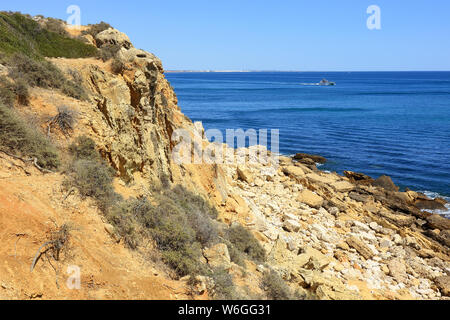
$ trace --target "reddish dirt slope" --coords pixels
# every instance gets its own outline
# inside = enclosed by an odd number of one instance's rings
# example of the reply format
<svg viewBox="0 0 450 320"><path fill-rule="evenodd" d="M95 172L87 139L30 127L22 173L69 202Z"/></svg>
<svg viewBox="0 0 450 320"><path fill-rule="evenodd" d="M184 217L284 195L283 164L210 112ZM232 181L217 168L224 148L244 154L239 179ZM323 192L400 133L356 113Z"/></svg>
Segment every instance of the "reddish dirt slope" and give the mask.
<svg viewBox="0 0 450 320"><path fill-rule="evenodd" d="M181 282L172 281L162 272L157 270L139 254L131 251L114 241L105 230L105 225L96 209L87 201L82 201L72 194L64 202L65 193L61 189L62 177L58 174L42 175L33 168L1 154L0 161L0 299L180 299L187 298L187 291ZM47 241L49 233L65 223L71 225L70 255L63 255L60 262L51 260L52 266L43 255L39 259L33 272L30 269L35 254L40 246ZM71 265L79 266L81 271L81 290L68 290L66 283L68 278L67 269ZM32 175L27 176L16 165L24 166ZM55 269L59 272L57 277Z"/></svg>

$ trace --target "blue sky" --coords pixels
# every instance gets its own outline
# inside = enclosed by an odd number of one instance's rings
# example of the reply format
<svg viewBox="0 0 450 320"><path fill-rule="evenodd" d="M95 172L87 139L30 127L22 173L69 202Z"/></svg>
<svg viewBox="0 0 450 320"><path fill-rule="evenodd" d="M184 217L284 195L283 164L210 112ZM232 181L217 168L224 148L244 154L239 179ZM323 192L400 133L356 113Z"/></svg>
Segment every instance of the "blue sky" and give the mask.
<svg viewBox="0 0 450 320"><path fill-rule="evenodd" d="M135 46L154 53L161 58L166 69L221 70L297 70L301 71L410 70L450 70L450 0L420 0L282 0L276 1L236 0L169 0L165 1L141 0L119 1L51 0L7 1L3 0L0 9L67 19L66 8L73 3L81 8L82 24L96 23L103 20L129 35ZM381 30L369 30L365 24L369 16L366 11L369 5L378 5L381 10Z"/></svg>

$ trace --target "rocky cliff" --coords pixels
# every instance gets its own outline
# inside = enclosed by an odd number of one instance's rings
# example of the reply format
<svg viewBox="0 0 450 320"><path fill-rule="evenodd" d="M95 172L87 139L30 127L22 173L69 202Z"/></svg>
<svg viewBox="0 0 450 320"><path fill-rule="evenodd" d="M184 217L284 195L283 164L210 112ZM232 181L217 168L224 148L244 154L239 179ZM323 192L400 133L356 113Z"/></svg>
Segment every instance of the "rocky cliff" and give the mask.
<svg viewBox="0 0 450 320"><path fill-rule="evenodd" d="M289 298L293 297L270 294L274 286L295 292L297 298L316 297L322 299L440 299L449 295L450 264L449 249L449 221L421 209L440 205L415 191L400 192L389 179L374 180L364 175L350 172L345 176L318 171L315 157L300 154L294 159L281 156L280 163L235 165L177 164L172 160L173 143L171 136L176 129L186 129L191 135L202 127L192 123L179 109L175 92L165 78L161 61L151 53L134 48L128 36L111 28L93 35L83 35L84 40L100 50L115 49L110 59L86 58L48 58L68 77L77 77L89 96L84 100L72 98L57 90L34 87L30 89L30 102L28 108L18 108L24 118L33 118L61 150L66 150L76 137L87 136L94 141L101 156L114 170L116 177L114 183L115 190L125 198L152 198L150 187L167 187L181 185L199 194L217 209L219 226L244 226L256 238L267 254L266 261L256 262L244 255L244 263L238 263L226 239L203 249L202 263L225 270L243 296L261 298ZM93 298L164 299L213 297L214 277L197 276L193 290L190 278L176 278L167 268L147 258L145 250L130 250L92 202L64 188L65 172L55 173L42 172L31 163L7 153L0 153L0 197L2 241L0 275L0 298ZM40 264L32 274L29 269L34 253L56 226L74 224L75 251L69 261L59 263L56 268L51 264ZM49 125L63 104L76 114L76 124L69 135ZM69 290L62 284L68 276L60 272L70 264L83 265L82 290ZM71 29L71 37L82 36ZM274 279L282 279L282 284L274 284Z"/></svg>

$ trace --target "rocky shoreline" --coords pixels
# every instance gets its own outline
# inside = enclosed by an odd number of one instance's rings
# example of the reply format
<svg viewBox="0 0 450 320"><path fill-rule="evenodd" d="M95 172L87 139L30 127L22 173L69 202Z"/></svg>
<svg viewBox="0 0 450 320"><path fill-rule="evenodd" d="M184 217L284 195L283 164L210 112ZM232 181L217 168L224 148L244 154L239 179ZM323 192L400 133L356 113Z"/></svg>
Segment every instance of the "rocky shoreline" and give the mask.
<svg viewBox="0 0 450 320"><path fill-rule="evenodd" d="M268 264L295 288L316 294L319 299L448 299L450 279L449 247L450 243L450 220L423 210L440 208L445 204L442 199L430 199L424 195L410 190L403 192L386 175L375 180L361 173L346 172L345 176L319 171L316 164L326 161L323 157L299 154L291 158L281 156L279 168L272 164L248 164L244 166L227 166L225 171L230 188L229 193L237 195L244 200L237 206L225 204L225 210L238 216L238 220L252 230L259 240L263 242L269 256Z"/></svg>

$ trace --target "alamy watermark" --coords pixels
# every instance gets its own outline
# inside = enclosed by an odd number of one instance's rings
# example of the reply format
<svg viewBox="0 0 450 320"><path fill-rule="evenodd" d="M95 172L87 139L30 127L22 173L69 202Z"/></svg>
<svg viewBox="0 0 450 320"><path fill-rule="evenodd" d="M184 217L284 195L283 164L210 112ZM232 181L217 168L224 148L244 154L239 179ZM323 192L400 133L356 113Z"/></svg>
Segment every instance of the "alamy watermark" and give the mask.
<svg viewBox="0 0 450 320"><path fill-rule="evenodd" d="M367 28L370 30L381 30L381 9L379 6L375 5L370 5L367 9L367 14L371 15L367 18Z"/></svg>
<svg viewBox="0 0 450 320"><path fill-rule="evenodd" d="M73 290L80 290L81 288L81 270L79 266L72 265L67 267L67 273L69 276L66 282L66 285L68 289Z"/></svg>
<svg viewBox="0 0 450 320"><path fill-rule="evenodd" d="M255 163L278 165L279 159L279 129L270 129L270 149L269 146L269 129L249 129L245 130L241 129L227 129L224 136L223 131L216 129L211 129L204 131L201 123L196 123L195 130L191 131L183 129L178 129L173 132L172 137L172 143L175 145L172 151L172 159L177 164L257 164Z"/></svg>
<svg viewBox="0 0 450 320"><path fill-rule="evenodd" d="M71 5L67 7L66 13L70 15L67 19L66 21L67 25L74 29L80 29L81 27L81 10L79 6L75 5Z"/></svg>

